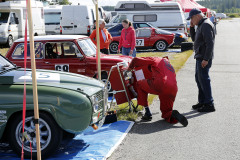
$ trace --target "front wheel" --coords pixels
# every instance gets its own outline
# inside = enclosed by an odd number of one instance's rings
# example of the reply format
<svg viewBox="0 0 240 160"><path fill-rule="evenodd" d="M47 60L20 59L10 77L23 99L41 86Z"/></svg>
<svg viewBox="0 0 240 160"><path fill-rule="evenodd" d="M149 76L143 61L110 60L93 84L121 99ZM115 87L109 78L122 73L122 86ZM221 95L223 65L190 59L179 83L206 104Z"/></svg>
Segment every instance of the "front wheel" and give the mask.
<svg viewBox="0 0 240 160"><path fill-rule="evenodd" d="M112 42L109 46L110 53L117 53L118 49L118 47L119 43L117 42Z"/></svg>
<svg viewBox="0 0 240 160"><path fill-rule="evenodd" d="M112 92L113 91L112 88L110 81L108 81L108 84L107 81L108 76L106 75L102 75L101 80L103 82L106 84L107 83L107 86L108 92ZM110 93L109 95L111 95Z"/></svg>
<svg viewBox="0 0 240 160"><path fill-rule="evenodd" d="M159 51L165 51L167 49L168 45L165 41L161 40L159 41L157 41L155 45L156 50Z"/></svg>
<svg viewBox="0 0 240 160"><path fill-rule="evenodd" d="M9 34L7 41L7 46L10 47L12 46L13 42L13 37L10 35Z"/></svg>
<svg viewBox="0 0 240 160"><path fill-rule="evenodd" d="M22 140L24 134L24 137L25 137L23 142L24 152L24 157L27 158L31 158L31 154L30 141L32 148L32 152L34 159L37 157L36 133L35 129L33 112L27 112L25 122L25 126L24 133L23 135L22 132L22 115L20 114L14 117L14 119L10 125L10 127L8 137L9 143L12 148L17 154L21 154ZM47 157L48 156L54 152L59 146L61 142L62 138L62 130L57 124L54 119L49 116L48 114L44 113L39 113L39 126L40 136L41 154L43 158Z"/></svg>

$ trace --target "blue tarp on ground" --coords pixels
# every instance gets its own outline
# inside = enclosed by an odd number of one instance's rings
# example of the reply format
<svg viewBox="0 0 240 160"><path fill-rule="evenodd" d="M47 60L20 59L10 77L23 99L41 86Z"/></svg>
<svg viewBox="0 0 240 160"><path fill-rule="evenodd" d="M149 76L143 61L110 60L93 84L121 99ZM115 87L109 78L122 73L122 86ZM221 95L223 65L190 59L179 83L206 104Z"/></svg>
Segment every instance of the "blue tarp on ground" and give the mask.
<svg viewBox="0 0 240 160"><path fill-rule="evenodd" d="M106 158L110 156L114 150L119 145L133 125L133 122L125 121L119 121L111 124L103 125L103 127L96 131L91 128L89 128L79 135L72 140L66 143L58 149L56 153L49 158L47 159L50 160L101 160ZM7 144L0 144L0 159L9 160L21 160L13 152Z"/></svg>

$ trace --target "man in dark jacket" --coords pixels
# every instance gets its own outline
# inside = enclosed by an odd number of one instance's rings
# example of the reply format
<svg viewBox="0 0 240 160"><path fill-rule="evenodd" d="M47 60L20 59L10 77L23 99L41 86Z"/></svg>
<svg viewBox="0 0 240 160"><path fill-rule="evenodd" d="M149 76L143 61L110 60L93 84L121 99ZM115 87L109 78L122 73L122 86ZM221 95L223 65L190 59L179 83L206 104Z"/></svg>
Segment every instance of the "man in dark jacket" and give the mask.
<svg viewBox="0 0 240 160"><path fill-rule="evenodd" d="M198 102L197 104L192 106L192 108L199 111L200 112L211 112L215 111L213 100L210 80L209 73L210 68L211 68L214 51L215 34L214 27L213 23L207 18L205 18L202 12L198 9L192 9L189 14L189 16L187 20L191 19L190 26L190 31L191 37L194 42L194 48L195 54L194 58L196 59L196 68L195 77L199 92L198 95ZM195 30L194 26L197 26L197 29Z"/></svg>

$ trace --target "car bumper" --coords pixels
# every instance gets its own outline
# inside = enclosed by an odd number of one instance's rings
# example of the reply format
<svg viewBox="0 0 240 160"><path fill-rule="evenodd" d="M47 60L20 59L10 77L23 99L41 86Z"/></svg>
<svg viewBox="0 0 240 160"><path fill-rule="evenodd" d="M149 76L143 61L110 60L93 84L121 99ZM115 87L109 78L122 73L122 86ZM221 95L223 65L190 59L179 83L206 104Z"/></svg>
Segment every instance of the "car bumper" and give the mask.
<svg viewBox="0 0 240 160"><path fill-rule="evenodd" d="M6 37L0 37L0 44L6 44L7 43L7 39L9 38Z"/></svg>

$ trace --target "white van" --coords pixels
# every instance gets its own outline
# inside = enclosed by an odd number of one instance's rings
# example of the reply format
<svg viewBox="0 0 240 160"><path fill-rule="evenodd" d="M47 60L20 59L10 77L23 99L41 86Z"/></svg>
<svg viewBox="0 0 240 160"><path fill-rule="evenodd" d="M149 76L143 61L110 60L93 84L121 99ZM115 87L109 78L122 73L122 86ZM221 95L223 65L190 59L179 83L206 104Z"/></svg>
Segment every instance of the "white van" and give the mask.
<svg viewBox="0 0 240 160"><path fill-rule="evenodd" d="M25 32L26 5L26 1L8 1L6 2L0 2L0 44L6 44L10 47L12 45L13 41L24 36ZM43 6L42 2L36 1L32 1L32 10L33 24L34 34L35 36L40 35L45 35L45 29L43 13Z"/></svg>
<svg viewBox="0 0 240 160"><path fill-rule="evenodd" d="M63 6L62 9L60 24L60 34L77 34L90 35L92 31L92 29L94 25L94 20L96 20L95 7L94 5L71 5L67 6ZM103 19L103 12L101 8L99 8L99 18Z"/></svg>
<svg viewBox="0 0 240 160"><path fill-rule="evenodd" d="M55 5L57 6L51 5L47 7L44 7L44 12L45 26L45 30L47 35L59 35L60 33L60 17L61 19L62 6L60 5Z"/></svg>
<svg viewBox="0 0 240 160"><path fill-rule="evenodd" d="M151 4L146 1L119 1L115 8L115 11L119 14L111 20L106 26L109 27L117 24L122 22L122 20L127 19L134 23L141 23L139 22L151 23L153 26L176 33L182 33L187 34L186 21L181 7L179 3L175 2L157 2L151 3Z"/></svg>

